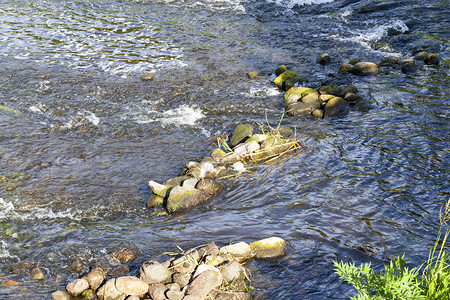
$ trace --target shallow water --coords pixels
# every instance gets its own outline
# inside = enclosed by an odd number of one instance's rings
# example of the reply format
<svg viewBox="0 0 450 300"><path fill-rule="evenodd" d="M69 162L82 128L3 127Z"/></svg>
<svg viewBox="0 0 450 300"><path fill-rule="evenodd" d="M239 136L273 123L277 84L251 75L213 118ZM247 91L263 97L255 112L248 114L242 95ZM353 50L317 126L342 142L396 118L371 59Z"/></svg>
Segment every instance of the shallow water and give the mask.
<svg viewBox="0 0 450 300"><path fill-rule="evenodd" d="M449 199L449 89L448 4L440 1L248 1L80 1L61 2L51 1L4 1L0 7L0 196L0 278L18 281L18 286L0 288L1 298L41 299L79 275L69 269L76 257L91 265L107 260L108 254L126 247L140 253L129 266L133 275L141 262L151 258L163 259L162 252L197 246L213 240L221 246L234 241L249 241L275 235L288 240L287 256L273 261L254 261L249 265L256 294L263 299L345 299L356 294L333 273L332 260L372 262L376 267L404 252L412 266L424 261L438 231L440 207ZM168 217L145 209L149 179L161 182L176 175L189 160L201 160L217 146L211 140L221 134L230 134L235 126L244 122L278 124L283 107L282 96L270 83L272 72L282 63L309 79L308 86L318 87L322 84L355 84L371 109L351 111L344 119L314 120L309 117L284 117L281 125L295 128L304 145L303 151L276 165L260 165L238 181L228 181L225 192L204 205ZM416 73L404 74L393 67L374 77L336 76L339 64L355 57L376 62L385 57L408 57L422 50L439 53L441 61L439 67L420 65ZM47 277L43 282L30 282L25 262L42 267ZM333 57L332 63L325 67L315 65L315 58L326 51ZM155 80L143 83L138 77L153 70ZM257 69L261 75L255 80L246 80L245 73Z"/></svg>

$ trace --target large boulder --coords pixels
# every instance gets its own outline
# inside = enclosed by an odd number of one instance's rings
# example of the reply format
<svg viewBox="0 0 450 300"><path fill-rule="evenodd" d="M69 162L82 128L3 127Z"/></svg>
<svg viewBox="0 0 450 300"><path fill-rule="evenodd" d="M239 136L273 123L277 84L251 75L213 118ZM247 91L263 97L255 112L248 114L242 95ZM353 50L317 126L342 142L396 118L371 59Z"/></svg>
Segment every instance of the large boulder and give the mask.
<svg viewBox="0 0 450 300"><path fill-rule="evenodd" d="M189 208L193 206L199 205L205 202L212 197L211 195L201 190L194 188L177 186L172 189L167 200L166 208L169 213L172 213L179 210Z"/></svg>
<svg viewBox="0 0 450 300"><path fill-rule="evenodd" d="M340 97L337 97L330 99L325 106L324 111L324 118L333 118L342 116L348 113L350 108L349 103L342 98Z"/></svg>
<svg viewBox="0 0 450 300"><path fill-rule="evenodd" d="M235 129L231 137L230 142L230 146L233 147L244 141L248 138L252 136L253 134L254 127L250 124L239 124Z"/></svg>

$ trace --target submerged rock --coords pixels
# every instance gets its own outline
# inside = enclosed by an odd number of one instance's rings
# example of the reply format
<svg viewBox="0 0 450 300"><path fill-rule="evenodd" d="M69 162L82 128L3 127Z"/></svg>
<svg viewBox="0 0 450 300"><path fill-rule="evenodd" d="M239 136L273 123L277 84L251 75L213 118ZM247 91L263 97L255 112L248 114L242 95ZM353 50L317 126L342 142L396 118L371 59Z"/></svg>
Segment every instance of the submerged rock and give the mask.
<svg viewBox="0 0 450 300"><path fill-rule="evenodd" d="M415 63L415 58L413 57L409 57L411 58L405 59L401 62L401 69L403 73L408 73L415 72L417 68L417 67Z"/></svg>
<svg viewBox="0 0 450 300"><path fill-rule="evenodd" d="M350 109L349 103L342 98L340 97L335 97L328 101L324 109L324 118L333 118L342 116L348 113Z"/></svg>
<svg viewBox="0 0 450 300"><path fill-rule="evenodd" d="M141 80L148 81L153 79L155 75L154 73L149 73L142 75L140 78Z"/></svg>
<svg viewBox="0 0 450 300"><path fill-rule="evenodd" d="M30 279L33 280L44 280L45 278L45 276L41 269L38 267L36 267L32 269L30 273Z"/></svg>
<svg viewBox="0 0 450 300"><path fill-rule="evenodd" d="M323 54L316 59L316 62L317 64L326 65L330 63L331 59L330 55L326 53Z"/></svg>
<svg viewBox="0 0 450 300"><path fill-rule="evenodd" d="M258 77L259 73L258 75L258 71L251 71L247 73L248 78L251 79L256 79L254 78Z"/></svg>

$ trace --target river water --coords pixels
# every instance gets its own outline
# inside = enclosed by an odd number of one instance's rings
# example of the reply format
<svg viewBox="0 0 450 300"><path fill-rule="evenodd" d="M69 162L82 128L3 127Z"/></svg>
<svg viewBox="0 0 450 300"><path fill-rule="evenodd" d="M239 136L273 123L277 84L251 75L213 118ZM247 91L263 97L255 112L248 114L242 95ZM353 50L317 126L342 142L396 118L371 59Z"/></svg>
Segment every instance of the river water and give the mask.
<svg viewBox="0 0 450 300"><path fill-rule="evenodd" d="M77 257L89 266L105 260L110 253L125 248L135 250L139 255L129 266L132 275L145 259L165 259L160 253L193 247L212 241L220 245L278 235L290 243L286 255L278 260L250 262L252 284L259 299L347 299L356 292L333 273L333 260L371 262L376 268L402 253L413 267L425 260L438 232L440 210L449 197L449 6L446 1L260 0L63 1L35 1L0 1L0 280L15 280L19 285L0 288L0 299L49 299L50 293L82 274L73 273L69 267ZM271 85L272 73L281 63L309 79L308 86L355 84L369 109L353 110L343 118L317 121L309 117L284 117L281 125L295 128L304 150L276 165L260 165L238 180L226 182L227 190L207 203L174 215L157 214L145 208L149 179L161 182L175 176L189 160L199 161L215 148L213 137L231 133L235 126L242 122L278 124L283 107L283 94ZM423 50L438 53L441 60L439 66L418 65L416 72L404 74L397 68L386 68L379 76L361 77L336 74L340 63L356 58L376 62L388 57L406 58ZM41 282L29 281L29 266L40 265L47 278ZM324 52L331 54L332 63L324 67L315 64L315 59ZM257 69L260 75L256 80L247 80L245 73ZM140 75L155 72L153 81L140 81Z"/></svg>

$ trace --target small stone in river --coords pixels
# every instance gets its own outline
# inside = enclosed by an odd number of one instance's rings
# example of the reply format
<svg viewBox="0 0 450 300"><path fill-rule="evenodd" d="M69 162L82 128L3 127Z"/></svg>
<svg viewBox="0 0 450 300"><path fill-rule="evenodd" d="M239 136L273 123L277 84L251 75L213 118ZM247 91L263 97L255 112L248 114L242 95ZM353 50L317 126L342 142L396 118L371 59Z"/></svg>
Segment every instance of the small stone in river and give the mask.
<svg viewBox="0 0 450 300"><path fill-rule="evenodd" d="M401 69L403 73L410 73L415 71L417 67L415 63L415 58L413 57L409 57L411 58L405 59L401 62Z"/></svg>
<svg viewBox="0 0 450 300"><path fill-rule="evenodd" d="M428 52L424 51L421 52L415 55L415 59L417 60L421 60L423 61L429 54Z"/></svg>
<svg viewBox="0 0 450 300"><path fill-rule="evenodd" d="M330 99L325 106L324 111L324 118L330 118L339 117L344 115L347 114L350 108L349 103L342 98L340 97L336 97L331 99Z"/></svg>
<svg viewBox="0 0 450 300"><path fill-rule="evenodd" d="M286 66L284 65L280 65L275 71L275 75L278 76L282 74L283 73L288 70Z"/></svg>
<svg viewBox="0 0 450 300"><path fill-rule="evenodd" d="M352 69L353 69L353 65L346 63L344 63L340 65L338 72L338 74L346 74L351 73Z"/></svg>
<svg viewBox="0 0 450 300"><path fill-rule="evenodd" d="M323 65L326 65L330 63L331 59L330 55L326 53L323 54L316 59L316 63Z"/></svg>
<svg viewBox="0 0 450 300"><path fill-rule="evenodd" d="M242 142L246 139L252 136L253 134L254 127L250 124L239 124L235 129L231 137L230 142L230 146L233 147Z"/></svg>
<svg viewBox="0 0 450 300"><path fill-rule="evenodd" d="M259 75L258 72L259 71L251 71L247 73L248 78L250 79L254 79Z"/></svg>
<svg viewBox="0 0 450 300"><path fill-rule="evenodd" d="M93 290L97 290L106 279L105 272L100 268L96 268L88 273L86 277L87 282L88 280L89 285Z"/></svg>
<svg viewBox="0 0 450 300"><path fill-rule="evenodd" d="M285 71L276 78L273 82L278 88L282 88L285 80L290 79L297 77L297 73L292 71Z"/></svg>
<svg viewBox="0 0 450 300"><path fill-rule="evenodd" d="M128 295L135 295L137 296L146 294L148 292L149 284L144 281L134 276L124 276L122 277L118 277L116 280L116 288L121 292Z"/></svg>
<svg viewBox="0 0 450 300"><path fill-rule="evenodd" d="M172 273L169 269L158 262L154 261L149 261L144 263L141 267L139 271L140 273L140 278L144 281L149 284L155 283L159 283L164 282L170 279Z"/></svg>
<svg viewBox="0 0 450 300"><path fill-rule="evenodd" d="M118 261L122 264L128 263L136 258L136 254L134 251L127 249L122 249L120 250L115 252L110 255L112 257Z"/></svg>
<svg viewBox="0 0 450 300"><path fill-rule="evenodd" d="M254 251L256 258L272 258L284 255L287 243L284 239L277 237L272 237L256 241L250 244L251 249Z"/></svg>
<svg viewBox="0 0 450 300"><path fill-rule="evenodd" d="M365 76L370 75L374 75L378 74L379 70L378 66L374 63L368 62L357 62L353 67L350 72L355 75Z"/></svg>
<svg viewBox="0 0 450 300"><path fill-rule="evenodd" d="M153 79L155 75L154 73L149 73L142 75L140 78L141 80L148 81Z"/></svg>
<svg viewBox="0 0 450 300"><path fill-rule="evenodd" d="M199 205L205 202L212 197L211 195L205 192L198 189L193 188L189 188L178 186L172 189L169 196L167 200L166 208L169 213L172 213L179 210L189 208L193 206Z"/></svg>
<svg viewBox="0 0 450 300"><path fill-rule="evenodd" d="M85 265L84 264L80 259L76 259L71 265L70 267L72 270L73 271L78 273L83 271L85 269Z"/></svg>
<svg viewBox="0 0 450 300"><path fill-rule="evenodd" d="M432 53L433 54L428 54L424 59L424 63L427 65L438 65L439 63L439 58L436 54Z"/></svg>
<svg viewBox="0 0 450 300"><path fill-rule="evenodd" d="M339 97L344 98L347 93L352 92L350 93L355 93L355 95L358 91L357 89L354 85L350 84L352 85L349 85L342 89L338 95Z"/></svg>
<svg viewBox="0 0 450 300"><path fill-rule="evenodd" d="M149 208L159 207L163 205L164 201L164 197L158 196L160 195L152 194L151 194L147 200L146 205Z"/></svg>
<svg viewBox="0 0 450 300"><path fill-rule="evenodd" d="M324 114L324 111L321 109L315 109L312 113L312 114L315 118L322 119Z"/></svg>
<svg viewBox="0 0 450 300"><path fill-rule="evenodd" d="M320 108L321 104L317 101L318 102L308 102L310 103L299 102L291 104L288 105L286 110L288 115L293 116L299 116L311 114L314 110Z"/></svg>
<svg viewBox="0 0 450 300"><path fill-rule="evenodd" d="M344 99L348 102L352 104L354 104L362 100L363 100L362 97L357 94L356 94L349 92L345 95Z"/></svg>
<svg viewBox="0 0 450 300"><path fill-rule="evenodd" d="M71 298L70 294L65 291L58 290L58 291L53 292L51 295L51 300L70 300Z"/></svg>
<svg viewBox="0 0 450 300"><path fill-rule="evenodd" d="M79 279L77 279L67 284L66 289L68 293L74 296L78 296L79 295L85 290L89 288L89 284L87 280L83 278Z"/></svg>
<svg viewBox="0 0 450 300"><path fill-rule="evenodd" d="M32 269L30 273L30 279L33 280L41 280L45 279L45 276L41 269L37 267L36 267Z"/></svg>

